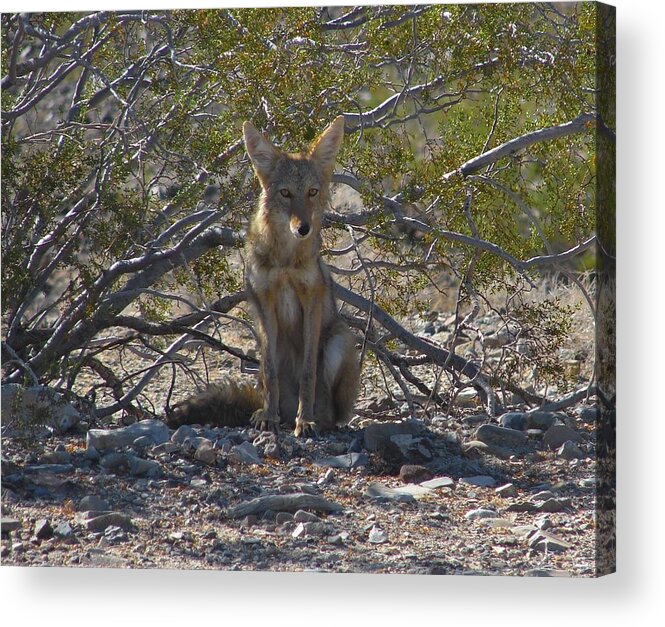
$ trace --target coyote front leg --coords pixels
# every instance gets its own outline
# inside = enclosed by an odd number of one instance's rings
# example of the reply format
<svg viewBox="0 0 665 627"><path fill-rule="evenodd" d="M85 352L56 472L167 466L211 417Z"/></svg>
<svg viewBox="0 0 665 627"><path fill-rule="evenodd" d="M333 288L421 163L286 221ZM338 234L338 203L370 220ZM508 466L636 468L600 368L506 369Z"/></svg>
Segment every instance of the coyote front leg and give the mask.
<svg viewBox="0 0 665 627"><path fill-rule="evenodd" d="M254 426L261 430L270 430L278 431L280 422L279 407L279 381L277 367L277 348L278 326L274 308L262 306L257 302L256 307L259 312L258 320L260 349L261 353L261 378L264 394L264 407L254 412L251 421Z"/></svg>
<svg viewBox="0 0 665 627"><path fill-rule="evenodd" d="M314 405L319 341L321 328L322 308L322 298L310 295L303 304L303 360L301 377L299 389L299 404L295 422L294 435L298 437L315 428L314 411Z"/></svg>

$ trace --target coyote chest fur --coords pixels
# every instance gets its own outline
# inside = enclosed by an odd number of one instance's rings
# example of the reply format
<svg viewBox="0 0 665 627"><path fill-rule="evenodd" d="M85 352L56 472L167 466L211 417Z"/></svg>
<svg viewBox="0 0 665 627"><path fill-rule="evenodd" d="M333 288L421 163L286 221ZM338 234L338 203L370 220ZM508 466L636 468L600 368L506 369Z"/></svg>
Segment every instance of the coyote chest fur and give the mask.
<svg viewBox="0 0 665 627"><path fill-rule="evenodd" d="M246 247L246 290L254 311L261 352L260 379L264 405L253 414L253 423L261 428L276 428L280 421L295 426L296 436L311 428L329 428L349 420L357 394L360 372L354 337L337 312L329 270L320 258L322 213L330 201L329 184L343 136L343 117L338 117L317 139L307 151L297 154L287 154L278 149L248 122L243 127L246 149L261 184L261 198L250 226Z"/></svg>

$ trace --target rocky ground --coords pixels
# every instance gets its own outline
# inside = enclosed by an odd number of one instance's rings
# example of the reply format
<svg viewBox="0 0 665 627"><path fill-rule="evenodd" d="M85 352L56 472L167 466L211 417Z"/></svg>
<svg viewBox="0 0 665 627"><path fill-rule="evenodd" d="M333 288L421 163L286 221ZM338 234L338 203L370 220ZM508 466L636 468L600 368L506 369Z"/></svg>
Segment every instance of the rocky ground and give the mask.
<svg viewBox="0 0 665 627"><path fill-rule="evenodd" d="M367 360L356 415L346 428L310 439L296 439L289 433L269 434L246 428L187 426L172 431L158 417L174 390L181 398L195 389L192 378L155 377L143 391L153 415L144 421L140 412L101 419L40 390L2 387L2 563L10 565L392 573L593 576L597 569L596 487L597 483L595 398L582 399L560 411L525 411L525 407L502 396L506 412L490 419L472 388L460 392L445 415L432 406L409 407L399 387ZM593 325L583 307L577 309L574 334L558 358L571 365L577 386L583 389L593 370ZM475 320L485 339L488 364L499 357L503 343L513 341L507 328L499 328L497 315L488 314ZM450 336L449 313L407 322L411 332L446 346ZM223 356L216 361L198 354L187 363L201 368L200 380L212 380L217 372L239 368ZM117 372L143 372L147 364L134 354L118 356ZM51 414L49 427L20 429L21 404L40 422ZM416 366L412 371L431 388L440 374L428 366ZM247 350L255 340L246 328L234 331L233 344ZM459 345L458 354L474 355L478 345ZM96 384L82 376L84 387Z"/></svg>
<svg viewBox="0 0 665 627"><path fill-rule="evenodd" d="M347 428L312 439L297 439L287 433L269 434L251 430L184 426L175 431L156 419L101 430L63 410L64 424L43 432L37 441L5 436L2 442L2 563L10 565L298 571L302 570L375 573L530 575L547 576L592 576L595 571L595 407L581 403L562 412L510 412L492 420L472 405L454 416L430 415L417 420L399 417L402 410L387 398L360 401L358 414Z"/></svg>

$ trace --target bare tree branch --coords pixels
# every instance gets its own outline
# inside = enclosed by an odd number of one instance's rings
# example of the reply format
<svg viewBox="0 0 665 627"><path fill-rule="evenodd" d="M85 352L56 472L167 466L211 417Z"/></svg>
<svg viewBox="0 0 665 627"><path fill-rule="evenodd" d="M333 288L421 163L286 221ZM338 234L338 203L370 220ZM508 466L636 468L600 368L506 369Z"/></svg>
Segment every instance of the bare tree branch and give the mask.
<svg viewBox="0 0 665 627"><path fill-rule="evenodd" d="M537 130L513 139L498 146L479 156L472 158L455 170L443 175L443 180L447 180L457 175L467 176L497 161L502 158L518 152L536 143L547 141L574 134L592 131L595 127L596 113L583 113L569 122Z"/></svg>

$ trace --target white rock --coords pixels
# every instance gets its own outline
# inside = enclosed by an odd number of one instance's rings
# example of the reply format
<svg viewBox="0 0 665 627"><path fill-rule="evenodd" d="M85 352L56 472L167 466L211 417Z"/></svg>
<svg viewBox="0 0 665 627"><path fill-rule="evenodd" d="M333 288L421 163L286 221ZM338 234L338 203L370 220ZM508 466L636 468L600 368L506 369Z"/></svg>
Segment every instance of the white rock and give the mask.
<svg viewBox="0 0 665 627"><path fill-rule="evenodd" d="M243 442L242 444L234 446L230 451L228 455L228 458L231 463L262 464L262 462L255 447L249 442Z"/></svg>
<svg viewBox="0 0 665 627"><path fill-rule="evenodd" d="M480 487L492 487L496 485L496 480L490 476L479 475L477 476L465 477L460 479L459 483Z"/></svg>
<svg viewBox="0 0 665 627"><path fill-rule="evenodd" d="M504 485L496 488L495 491L496 494L502 497L513 497L517 495L517 490L513 483L508 483Z"/></svg>
<svg viewBox="0 0 665 627"><path fill-rule="evenodd" d="M369 533L369 542L373 544L381 544L387 542L388 538L387 534L385 532L375 525L371 529Z"/></svg>
<svg viewBox="0 0 665 627"><path fill-rule="evenodd" d="M558 458L570 461L582 458L585 454L575 442L569 440L564 442L561 446L557 451L556 455Z"/></svg>
<svg viewBox="0 0 665 627"><path fill-rule="evenodd" d="M130 445L137 439L143 436L149 436L155 445L169 441L169 430L165 423L154 419L146 419L125 427L114 429L92 429L88 431L86 439L87 447L92 447L101 452L110 449L118 449Z"/></svg>
<svg viewBox="0 0 665 627"><path fill-rule="evenodd" d="M483 508L479 508L470 511L465 514L465 518L469 520L481 519L494 518L498 518L498 513L492 510L487 509Z"/></svg>

